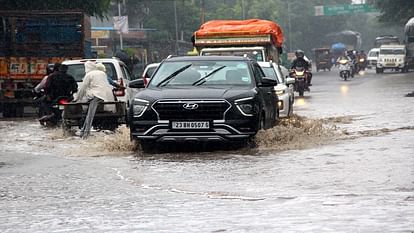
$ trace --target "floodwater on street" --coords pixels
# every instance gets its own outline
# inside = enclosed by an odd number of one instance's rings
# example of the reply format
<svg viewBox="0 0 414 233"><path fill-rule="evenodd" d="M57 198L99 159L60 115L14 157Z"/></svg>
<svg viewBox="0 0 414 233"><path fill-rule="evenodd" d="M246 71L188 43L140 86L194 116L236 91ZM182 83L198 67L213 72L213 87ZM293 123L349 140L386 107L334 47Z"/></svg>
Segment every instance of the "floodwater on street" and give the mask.
<svg viewBox="0 0 414 233"><path fill-rule="evenodd" d="M294 232L414 232L414 98L403 96L414 90L414 73L386 73L377 75L371 70L346 82L338 78L338 70L315 73L311 92L305 92L305 98L296 98L294 108L295 116L281 121L275 128L257 133L256 147L230 150L224 148L214 151L177 149L172 152L144 153L129 142L129 131L124 126L115 133L93 132L91 138L84 140L74 137L64 137L59 129L44 129L33 119L1 119L0 125L0 232Z"/></svg>

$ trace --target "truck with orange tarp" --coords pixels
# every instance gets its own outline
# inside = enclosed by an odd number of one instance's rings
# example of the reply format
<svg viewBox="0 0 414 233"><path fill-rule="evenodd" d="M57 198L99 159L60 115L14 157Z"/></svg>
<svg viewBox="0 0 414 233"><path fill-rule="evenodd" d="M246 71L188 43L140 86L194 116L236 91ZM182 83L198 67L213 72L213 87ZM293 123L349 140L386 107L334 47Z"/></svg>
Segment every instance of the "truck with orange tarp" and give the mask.
<svg viewBox="0 0 414 233"><path fill-rule="evenodd" d="M226 55L247 56L258 61L271 61L279 63L279 56L282 52L283 34L279 25L272 21L256 19L250 19L248 20L214 20L204 23L193 35L192 41L194 45L202 56L215 55Z"/></svg>
<svg viewBox="0 0 414 233"><path fill-rule="evenodd" d="M91 57L90 24L89 17L82 12L74 11L0 11L0 107L3 117L15 117L23 116L25 106L32 106L34 102L32 90L42 79L46 74L46 67L50 64L70 59Z"/></svg>

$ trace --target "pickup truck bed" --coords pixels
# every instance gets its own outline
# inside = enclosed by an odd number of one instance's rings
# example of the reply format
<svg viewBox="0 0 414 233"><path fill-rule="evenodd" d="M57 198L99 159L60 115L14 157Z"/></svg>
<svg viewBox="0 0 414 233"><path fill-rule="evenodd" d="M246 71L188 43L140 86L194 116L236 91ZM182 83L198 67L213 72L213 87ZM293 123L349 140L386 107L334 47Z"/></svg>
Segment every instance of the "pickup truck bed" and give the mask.
<svg viewBox="0 0 414 233"><path fill-rule="evenodd" d="M120 125L125 123L126 106L124 102L120 101L113 102L105 102L99 104L92 124L95 129L102 130L114 130ZM62 118L62 123L64 130L70 130L74 126L82 127L86 116L87 115L88 103L67 103L64 107ZM116 106L116 111L114 112L104 110L104 105L109 105L111 104Z"/></svg>

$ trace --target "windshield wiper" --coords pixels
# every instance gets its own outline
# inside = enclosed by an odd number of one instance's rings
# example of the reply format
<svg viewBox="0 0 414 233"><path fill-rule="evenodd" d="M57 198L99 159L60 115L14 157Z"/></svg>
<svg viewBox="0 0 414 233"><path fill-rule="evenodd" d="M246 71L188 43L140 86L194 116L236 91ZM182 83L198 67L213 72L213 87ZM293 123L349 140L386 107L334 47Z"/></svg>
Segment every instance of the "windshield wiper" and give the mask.
<svg viewBox="0 0 414 233"><path fill-rule="evenodd" d="M189 64L187 65L182 67L171 74L164 79L159 83L158 83L156 87L164 86L168 84L169 80L170 81L180 73L182 72L191 66L193 64Z"/></svg>
<svg viewBox="0 0 414 233"><path fill-rule="evenodd" d="M201 85L206 82L207 78L209 77L220 70L226 67L227 66L222 66L220 67L219 67L209 73L203 77L202 77L193 83L192 84L193 86L196 85L198 86Z"/></svg>

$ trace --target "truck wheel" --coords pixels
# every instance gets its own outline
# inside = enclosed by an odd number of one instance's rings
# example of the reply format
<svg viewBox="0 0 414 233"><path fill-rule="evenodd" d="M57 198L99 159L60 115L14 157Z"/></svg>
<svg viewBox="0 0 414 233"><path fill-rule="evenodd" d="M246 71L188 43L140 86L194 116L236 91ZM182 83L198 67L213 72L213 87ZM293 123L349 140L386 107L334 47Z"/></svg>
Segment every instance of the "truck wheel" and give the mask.
<svg viewBox="0 0 414 233"><path fill-rule="evenodd" d="M15 104L9 103L4 103L3 106L3 117L5 118L9 118L16 117L16 109L14 105Z"/></svg>

